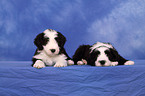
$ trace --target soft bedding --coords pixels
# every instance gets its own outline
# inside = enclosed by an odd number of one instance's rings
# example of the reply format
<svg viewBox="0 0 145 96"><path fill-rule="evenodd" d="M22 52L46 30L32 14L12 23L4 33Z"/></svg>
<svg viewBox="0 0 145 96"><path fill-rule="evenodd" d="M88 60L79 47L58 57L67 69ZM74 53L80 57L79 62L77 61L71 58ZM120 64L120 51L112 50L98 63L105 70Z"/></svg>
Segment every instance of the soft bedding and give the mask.
<svg viewBox="0 0 145 96"><path fill-rule="evenodd" d="M0 96L145 96L145 60L135 60L135 65L127 66L120 66L102 67L98 67L85 65L79 66L76 65L58 68L51 67L47 67L40 69L38 69L31 67L32 62L30 61L0 61Z"/></svg>

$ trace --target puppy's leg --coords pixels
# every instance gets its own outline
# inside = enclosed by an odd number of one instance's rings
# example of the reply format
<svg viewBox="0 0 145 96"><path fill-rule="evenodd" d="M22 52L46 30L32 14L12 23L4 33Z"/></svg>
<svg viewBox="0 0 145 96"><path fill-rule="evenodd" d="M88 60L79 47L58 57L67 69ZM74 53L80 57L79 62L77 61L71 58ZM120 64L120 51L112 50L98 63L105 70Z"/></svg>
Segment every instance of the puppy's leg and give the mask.
<svg viewBox="0 0 145 96"><path fill-rule="evenodd" d="M127 60L120 56L119 63L118 65L134 65L134 61L131 61Z"/></svg>
<svg viewBox="0 0 145 96"><path fill-rule="evenodd" d="M116 49L110 49L110 50L113 55L114 56L113 61L118 61L118 65L133 65L135 63L133 61L129 61L124 58L118 53ZM115 65L114 63L113 65Z"/></svg>
<svg viewBox="0 0 145 96"><path fill-rule="evenodd" d="M55 63L54 67L66 67L67 66L67 62L66 58L68 58L64 55L59 55L59 56L55 58Z"/></svg>
<svg viewBox="0 0 145 96"><path fill-rule="evenodd" d="M88 45L80 45L82 46L78 46L80 47L76 50L74 56L73 54L73 59L74 63L79 65L83 65L84 63L87 64L87 58L90 56L88 56L90 53L90 47L92 46Z"/></svg>
<svg viewBox="0 0 145 96"><path fill-rule="evenodd" d="M66 67L67 66L67 62L58 62L60 61L56 62L57 63L53 66L56 67Z"/></svg>
<svg viewBox="0 0 145 96"><path fill-rule="evenodd" d="M127 61L123 64L126 65L134 65L134 61Z"/></svg>
<svg viewBox="0 0 145 96"><path fill-rule="evenodd" d="M67 64L70 65L74 65L74 61L72 60L67 60Z"/></svg>
<svg viewBox="0 0 145 96"><path fill-rule="evenodd" d="M37 60L33 65L33 67L37 68L41 68L45 67L45 65L41 60Z"/></svg>
<svg viewBox="0 0 145 96"><path fill-rule="evenodd" d="M83 59L82 58L82 62L86 65L87 65L87 60Z"/></svg>
<svg viewBox="0 0 145 96"><path fill-rule="evenodd" d="M84 65L83 61L78 61L77 64L80 65Z"/></svg>
<svg viewBox="0 0 145 96"><path fill-rule="evenodd" d="M61 48L61 52L67 57L66 61L67 59L67 64L70 65L74 65L74 61L69 57L64 48Z"/></svg>
<svg viewBox="0 0 145 96"><path fill-rule="evenodd" d="M116 50L114 52L117 58L118 64L116 65L133 65L135 63L132 61L127 60L124 58L119 54L118 53Z"/></svg>
<svg viewBox="0 0 145 96"><path fill-rule="evenodd" d="M111 66L117 66L118 64L118 62L111 62Z"/></svg>

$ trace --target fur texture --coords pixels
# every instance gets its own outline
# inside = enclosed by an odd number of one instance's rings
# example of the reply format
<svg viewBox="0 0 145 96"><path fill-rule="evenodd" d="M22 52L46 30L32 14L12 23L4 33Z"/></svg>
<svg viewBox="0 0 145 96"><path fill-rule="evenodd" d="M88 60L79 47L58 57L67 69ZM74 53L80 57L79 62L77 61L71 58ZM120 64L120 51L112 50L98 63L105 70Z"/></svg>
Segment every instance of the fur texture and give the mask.
<svg viewBox="0 0 145 96"><path fill-rule="evenodd" d="M99 42L95 43L95 44L91 46L92 45L82 45L78 48L73 56L74 63L80 65L86 64L94 66L109 66L124 65L133 65L134 63L135 62L124 59L122 56L121 57L115 48L109 43L106 43Z"/></svg>
<svg viewBox="0 0 145 96"><path fill-rule="evenodd" d="M64 67L68 65L68 64L70 65L74 64L74 63L71 59L67 54L64 48L64 45L66 41L66 39L61 33L51 29L48 29L43 32L37 35L34 41L34 43L37 47L37 48L32 60L33 62L32 66L38 68L42 68L46 66L53 66L54 64L54 67Z"/></svg>

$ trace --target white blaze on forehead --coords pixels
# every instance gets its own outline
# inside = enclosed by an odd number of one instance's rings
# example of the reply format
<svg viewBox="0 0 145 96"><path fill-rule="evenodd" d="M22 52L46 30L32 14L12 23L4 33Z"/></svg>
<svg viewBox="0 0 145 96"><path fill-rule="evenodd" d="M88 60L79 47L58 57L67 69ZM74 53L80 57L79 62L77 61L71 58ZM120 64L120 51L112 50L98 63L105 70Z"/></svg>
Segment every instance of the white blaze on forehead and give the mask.
<svg viewBox="0 0 145 96"><path fill-rule="evenodd" d="M109 49L105 47L102 47L95 50L98 50L101 54L105 54L105 51L108 50L109 50Z"/></svg>
<svg viewBox="0 0 145 96"><path fill-rule="evenodd" d="M58 34L55 30L51 30L51 31L48 29L47 29L44 31L45 35L44 36L46 37L53 38L57 37L57 33Z"/></svg>
<svg viewBox="0 0 145 96"><path fill-rule="evenodd" d="M105 61L105 64L102 66L108 66L110 66L111 62L108 57L105 53L106 50L110 50L106 47L102 47L94 49L100 52L100 53L96 59L95 64L97 66L101 66L103 65L101 65L100 61L103 61L101 60Z"/></svg>
<svg viewBox="0 0 145 96"><path fill-rule="evenodd" d="M58 54L60 50L59 49L58 43L55 38L56 38L58 33L54 30L50 29L46 29L43 33L45 34L44 37L49 38L49 39L46 45L43 46L43 47L45 51L48 55L54 55ZM56 52L51 52L51 49L54 49L55 51Z"/></svg>
<svg viewBox="0 0 145 96"><path fill-rule="evenodd" d="M108 58L105 53L106 50L110 50L106 47L103 47L99 48L95 49L95 50L100 52L98 59L99 58L102 60L106 60L106 57L108 60Z"/></svg>
<svg viewBox="0 0 145 96"><path fill-rule="evenodd" d="M102 46L109 48L113 48L114 47L110 44L99 42L98 42L92 46L91 49L92 50L93 50Z"/></svg>

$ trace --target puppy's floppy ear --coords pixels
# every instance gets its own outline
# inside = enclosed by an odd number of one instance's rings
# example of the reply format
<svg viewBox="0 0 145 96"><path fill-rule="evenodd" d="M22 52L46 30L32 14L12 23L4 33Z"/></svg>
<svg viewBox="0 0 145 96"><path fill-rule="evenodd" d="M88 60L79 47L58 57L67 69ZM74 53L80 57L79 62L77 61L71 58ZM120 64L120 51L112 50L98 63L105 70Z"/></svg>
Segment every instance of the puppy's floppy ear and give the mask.
<svg viewBox="0 0 145 96"><path fill-rule="evenodd" d="M93 50L90 54L91 58L92 60L92 58L95 59L96 59L96 57L101 53L98 51Z"/></svg>
<svg viewBox="0 0 145 96"><path fill-rule="evenodd" d="M56 38L56 42L57 41L59 46L62 47L63 47L66 41L66 39L60 32L56 32L58 33Z"/></svg>
<svg viewBox="0 0 145 96"><path fill-rule="evenodd" d="M114 61L118 61L119 57L119 55L116 49L115 48L111 49L113 48L109 48L112 56L111 57L112 60Z"/></svg>
<svg viewBox="0 0 145 96"><path fill-rule="evenodd" d="M100 53L99 51L93 50L90 54L89 59L90 63L89 61L90 65L95 66L95 62L97 58Z"/></svg>
<svg viewBox="0 0 145 96"><path fill-rule="evenodd" d="M38 34L34 40L34 44L36 45L39 50L43 50L43 46L41 45L44 45L45 40L44 39L44 33L39 33L41 34Z"/></svg>

